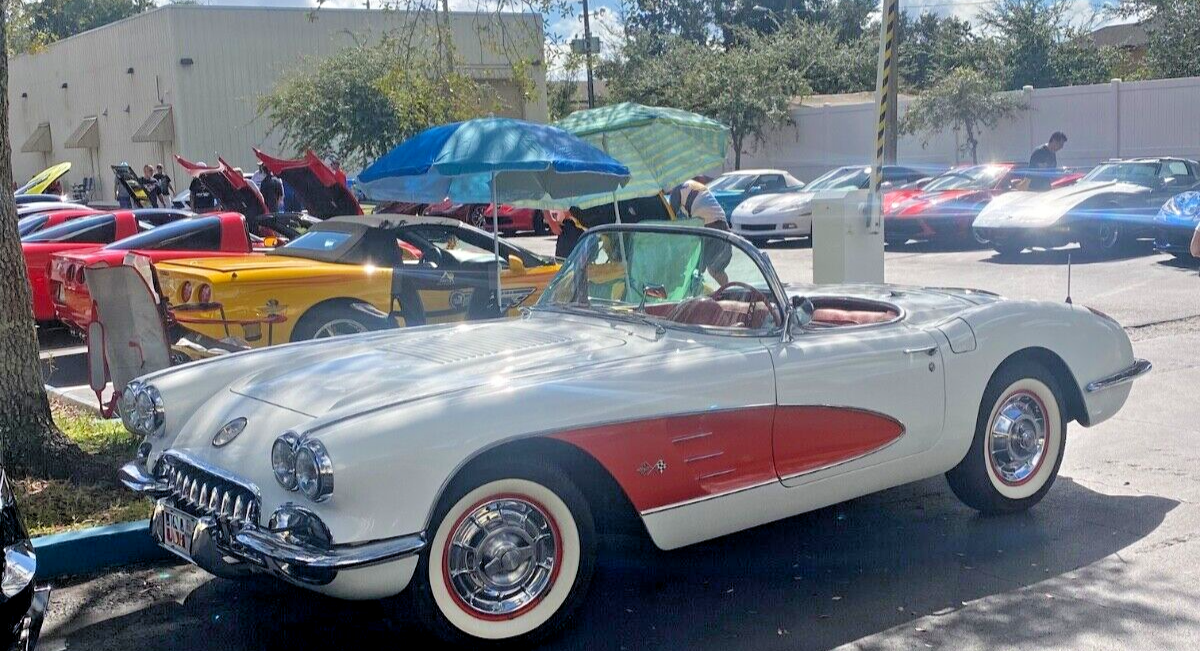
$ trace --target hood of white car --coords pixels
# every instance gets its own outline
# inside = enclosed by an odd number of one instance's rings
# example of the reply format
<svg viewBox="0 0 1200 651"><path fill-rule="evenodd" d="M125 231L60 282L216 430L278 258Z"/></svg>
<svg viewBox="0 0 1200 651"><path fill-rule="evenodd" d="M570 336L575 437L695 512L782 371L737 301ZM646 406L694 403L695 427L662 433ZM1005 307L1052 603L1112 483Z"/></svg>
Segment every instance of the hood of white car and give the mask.
<svg viewBox="0 0 1200 651"><path fill-rule="evenodd" d="M733 211L731 219L735 223L754 223L786 216L794 216L807 214L811 212L811 204L814 194L810 192L790 192L784 193L754 196L739 204Z"/></svg>
<svg viewBox="0 0 1200 651"><path fill-rule="evenodd" d="M299 346L296 354L304 355L303 364L287 357L232 384L230 391L315 417L371 403L407 402L447 392L464 391L532 371L545 372L561 371L622 355L616 351L626 343L620 331L573 323L555 322L549 319L525 320L518 319L394 331L319 343L319 350L308 354Z"/></svg>
<svg viewBox="0 0 1200 651"><path fill-rule="evenodd" d="M1024 228L1053 226L1071 211L1087 201L1105 196L1132 195L1151 192L1148 188L1134 184L1111 181L1079 183L1043 192L1011 192L1000 195L981 211L973 225L978 228Z"/></svg>

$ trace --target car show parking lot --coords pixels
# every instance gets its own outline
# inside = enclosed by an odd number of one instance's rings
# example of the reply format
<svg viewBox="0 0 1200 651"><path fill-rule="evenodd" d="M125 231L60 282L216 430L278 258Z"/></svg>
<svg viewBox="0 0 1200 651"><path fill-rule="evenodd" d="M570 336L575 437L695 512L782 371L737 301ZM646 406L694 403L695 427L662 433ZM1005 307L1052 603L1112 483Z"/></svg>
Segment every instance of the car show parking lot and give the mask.
<svg viewBox="0 0 1200 651"><path fill-rule="evenodd" d="M1144 248L1122 259L1081 262L1076 249L1026 252L1014 258L1001 258L989 250L954 250L913 243L886 252L887 281L899 284L980 288L1010 297L1061 302L1067 297L1069 255L1072 300L1113 316L1125 326L1137 356L1152 360L1156 370L1136 384L1123 412L1090 430L1072 423L1060 477L1043 502L1026 513L984 518L957 501L941 477L915 483L672 552L662 552L635 535L606 537L592 592L565 632L543 644L550 649L796 649L1027 648L1050 649L1181 648L1200 637L1200 623L1192 607L1200 598L1200 487L1194 441L1200 430L1200 407L1188 390L1200 381L1200 295L1196 270ZM57 586L46 618L41 648L302 649L377 645L376 640L426 639L400 598L378 602L342 602L265 579L238 581L214 578L188 565L165 564L86 577ZM764 246L782 281L803 284L811 280L812 250L804 240ZM516 241L537 253L553 254L553 238L524 236ZM71 346L71 340L57 332L43 335L46 346Z"/></svg>

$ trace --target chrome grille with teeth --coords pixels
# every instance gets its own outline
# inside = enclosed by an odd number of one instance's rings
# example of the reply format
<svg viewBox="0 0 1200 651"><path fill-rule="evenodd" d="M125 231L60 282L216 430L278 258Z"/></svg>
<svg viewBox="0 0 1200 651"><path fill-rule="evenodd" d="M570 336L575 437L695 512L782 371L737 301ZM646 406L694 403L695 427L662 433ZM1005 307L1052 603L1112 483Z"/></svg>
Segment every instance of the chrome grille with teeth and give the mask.
<svg viewBox="0 0 1200 651"><path fill-rule="evenodd" d="M256 523L259 505L253 489L200 468L178 457L166 456L164 460L163 474L176 505L199 516L211 515L230 524Z"/></svg>

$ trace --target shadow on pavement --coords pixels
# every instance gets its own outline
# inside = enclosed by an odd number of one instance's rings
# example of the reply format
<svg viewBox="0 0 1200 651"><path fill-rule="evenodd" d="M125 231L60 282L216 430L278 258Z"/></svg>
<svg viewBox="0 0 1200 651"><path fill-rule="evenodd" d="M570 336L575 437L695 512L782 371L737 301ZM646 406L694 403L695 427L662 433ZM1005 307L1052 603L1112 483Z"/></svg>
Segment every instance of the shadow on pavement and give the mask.
<svg viewBox="0 0 1200 651"><path fill-rule="evenodd" d="M603 558L586 604L565 633L542 646L547 649L826 649L905 624L925 615L950 613L979 598L1006 595L973 612L968 636L979 636L985 647L1028 648L1057 645L1080 648L1095 638L1119 639L1132 625L1170 628L1181 625L1178 613L1166 610L1174 599L1153 583L1129 580L1102 561L1153 532L1178 502L1154 496L1106 496L1062 477L1043 503L1026 514L984 519L959 504L938 477L718 540L669 553L626 544ZM405 611L402 598L381 602L340 602L267 580L236 582L210 578L188 592L180 602L166 597L131 613L77 628L64 636L48 632L48 648L111 649L283 649L374 648L373 639L419 644L428 640ZM1085 593L1109 595L1120 602L1097 618L1095 603L1071 598L1038 601L1036 609L1050 609L1047 625L1020 624L1031 600L1014 591L1087 567L1069 585Z"/></svg>
<svg viewBox="0 0 1200 651"><path fill-rule="evenodd" d="M1158 255L1149 241L1139 241L1113 254L1106 256L1093 256L1085 254L1081 249L1075 247L1048 249L1028 249L1018 255L1003 255L996 253L983 259L984 262L1003 265L1066 265L1069 255L1072 265L1096 264Z"/></svg>

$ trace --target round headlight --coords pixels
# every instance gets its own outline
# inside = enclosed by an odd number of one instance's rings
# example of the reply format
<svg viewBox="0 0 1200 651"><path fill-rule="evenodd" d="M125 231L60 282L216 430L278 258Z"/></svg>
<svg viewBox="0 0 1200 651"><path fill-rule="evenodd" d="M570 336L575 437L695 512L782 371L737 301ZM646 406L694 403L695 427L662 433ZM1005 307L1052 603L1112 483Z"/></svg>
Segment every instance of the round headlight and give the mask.
<svg viewBox="0 0 1200 651"><path fill-rule="evenodd" d="M134 391L132 382L122 397L122 417L130 431L145 436L152 436L160 432L165 422L165 413L163 401L160 393L153 385L139 384Z"/></svg>
<svg viewBox="0 0 1200 651"><path fill-rule="evenodd" d="M272 446L271 453L271 463L273 472L277 482L287 490L293 490L297 489L296 464L296 457L297 437L294 433L288 432L276 439Z"/></svg>
<svg viewBox="0 0 1200 651"><path fill-rule="evenodd" d="M298 489L310 499L317 502L325 501L333 492L333 478L332 463L322 443L317 440L309 440L304 442L296 453L295 462L295 473Z"/></svg>
<svg viewBox="0 0 1200 651"><path fill-rule="evenodd" d="M137 392L140 390L141 382L135 380L129 383L122 392L118 406L118 411L125 426L131 432L138 433L135 427L135 400Z"/></svg>

